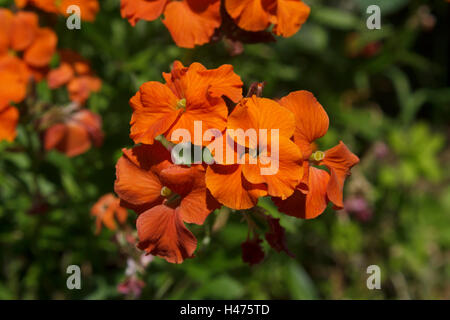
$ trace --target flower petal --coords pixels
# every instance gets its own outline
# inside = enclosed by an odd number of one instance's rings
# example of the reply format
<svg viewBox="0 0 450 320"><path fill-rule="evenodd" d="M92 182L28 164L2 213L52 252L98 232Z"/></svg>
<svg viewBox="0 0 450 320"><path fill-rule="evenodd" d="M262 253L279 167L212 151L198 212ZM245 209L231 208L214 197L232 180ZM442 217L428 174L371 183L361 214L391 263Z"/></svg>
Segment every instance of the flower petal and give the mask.
<svg viewBox="0 0 450 320"><path fill-rule="evenodd" d="M153 145L143 145L137 146L132 149L123 149L123 155L118 161L116 165L116 179L114 189L117 195L125 202L124 206L139 212L162 203L164 199L161 195L161 190L163 186L158 176L161 170L170 165L169 160L171 155L158 143Z"/></svg>
<svg viewBox="0 0 450 320"><path fill-rule="evenodd" d="M181 219L180 214L173 209L163 205L159 205L139 215L136 223L138 232L139 241L138 248L146 251L146 253L161 257L172 263L182 263L184 259L192 258L197 245L197 241L193 234L187 229Z"/></svg>
<svg viewBox="0 0 450 320"><path fill-rule="evenodd" d="M179 208L178 209L183 221L189 223L193 223L201 225L203 224L205 220L211 212L219 207L218 203L212 196L206 187L205 178L205 170L200 166L192 168L194 174L192 187L189 193L184 197L183 197Z"/></svg>
<svg viewBox="0 0 450 320"><path fill-rule="evenodd" d="M0 140L6 140L12 142L15 138L17 133L16 129L19 118L19 113L18 109L12 106L7 105L5 106L0 106Z"/></svg>
<svg viewBox="0 0 450 320"><path fill-rule="evenodd" d="M291 93L287 96L282 98L279 102L281 105L289 109L295 116L295 121L296 125L294 135L294 142L299 146L305 160L309 159L312 152L312 147L310 143L326 134L329 124L329 119L327 113L316 99L313 94L307 91L297 91Z"/></svg>
<svg viewBox="0 0 450 320"><path fill-rule="evenodd" d="M74 71L72 67L68 63L64 62L62 62L60 66L57 68L50 71L47 76L47 81L50 88L53 89L58 88L69 82L73 77L74 75Z"/></svg>
<svg viewBox="0 0 450 320"><path fill-rule="evenodd" d="M334 209L341 209L344 207L343 202L343 190L345 179L351 174L350 169L359 162L359 158L349 150L345 144L341 140L338 145L330 149L325 152L325 157L321 163L330 169L331 177L328 184L327 193L329 199L334 205Z"/></svg>
<svg viewBox="0 0 450 320"><path fill-rule="evenodd" d="M157 136L166 132L174 123L183 109L176 110L177 98L174 94L166 85L151 81L143 84L138 92L130 101L130 105L133 109L133 113L131 121L131 130L130 137L137 143L141 143L152 144Z"/></svg>
<svg viewBox="0 0 450 320"><path fill-rule="evenodd" d="M247 161L242 170L244 176L250 183L265 183L268 188L268 195L275 196L285 199L293 193L296 187L300 182L303 175L303 168L301 162L301 154L297 146L290 139L280 136L278 146L278 154L264 156L262 155L258 156L258 164L252 165ZM271 150L271 146L269 146L267 150Z"/></svg>
<svg viewBox="0 0 450 320"><path fill-rule="evenodd" d="M248 31L260 31L264 30L269 27L270 23L270 16L268 12L266 7L261 0L225 0L225 7L227 11L237 24L241 28ZM264 1L267 2L275 2L273 1Z"/></svg>
<svg viewBox="0 0 450 320"><path fill-rule="evenodd" d="M240 77L234 72L233 66L229 65L223 65L216 69L199 71L199 74L204 77L209 86L208 93L210 96L219 98L223 96L226 96L236 103L242 99L242 88L243 84Z"/></svg>
<svg viewBox="0 0 450 320"><path fill-rule="evenodd" d="M27 48L24 54L24 59L26 63L34 67L43 67L48 65L55 51L57 43L57 36L51 29L47 28L42 28L38 30L37 35L34 42Z"/></svg>
<svg viewBox="0 0 450 320"><path fill-rule="evenodd" d="M256 205L259 197L267 195L267 186L260 184L250 184L242 175L242 166L238 164L232 165L219 165L215 164L208 167L206 173L206 184L212 195L216 199L221 203L233 209L239 210L252 208Z"/></svg>
<svg viewBox="0 0 450 320"><path fill-rule="evenodd" d="M86 102L92 92L98 92L101 87L101 81L99 78L87 75L76 77L71 80L70 81L67 87L71 101L76 102L82 104Z"/></svg>
<svg viewBox="0 0 450 320"><path fill-rule="evenodd" d="M10 10L4 8L0 8L0 55L2 55L7 54L10 46L12 27L14 16Z"/></svg>
<svg viewBox="0 0 450 320"><path fill-rule="evenodd" d="M215 29L219 27L221 23L220 8L220 0L184 0L170 2L166 7L164 14L165 18L163 22L166 26L171 34L173 39L178 46L188 48L192 48L196 45L202 45L208 42L214 33Z"/></svg>
<svg viewBox="0 0 450 320"><path fill-rule="evenodd" d="M253 129L260 138L260 129L266 129L268 141L270 144L271 130L274 129L279 131L279 137L289 138L293 135L295 127L295 122L294 115L288 110L276 102L272 100L264 98L259 98L254 96L250 98L244 98L235 108L228 118L228 129L238 130L241 129L245 131ZM245 142L245 146L252 148L255 148L258 142L251 139Z"/></svg>
<svg viewBox="0 0 450 320"><path fill-rule="evenodd" d="M276 15L276 23L272 31L277 35L285 37L289 37L295 34L307 20L310 13L310 8L306 4L301 1L295 0L278 0L277 4Z"/></svg>
<svg viewBox="0 0 450 320"><path fill-rule="evenodd" d="M35 38L37 34L39 26L38 17L35 13L29 12L24 12L20 11L14 16L13 24L11 30L11 46L13 50L18 51L22 51L31 45Z"/></svg>
<svg viewBox="0 0 450 320"><path fill-rule="evenodd" d="M121 0L121 14L122 18L126 18L132 26L135 26L138 21L142 19L142 20L151 21L156 20L163 12L168 0Z"/></svg>

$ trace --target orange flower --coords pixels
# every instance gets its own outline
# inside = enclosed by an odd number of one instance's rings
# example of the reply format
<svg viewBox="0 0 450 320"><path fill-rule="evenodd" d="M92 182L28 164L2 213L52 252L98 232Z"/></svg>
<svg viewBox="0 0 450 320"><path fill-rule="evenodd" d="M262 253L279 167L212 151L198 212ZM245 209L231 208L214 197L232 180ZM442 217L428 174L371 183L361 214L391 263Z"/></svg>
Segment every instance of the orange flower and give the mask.
<svg viewBox="0 0 450 320"><path fill-rule="evenodd" d="M336 146L324 152L320 151L313 152L311 145L317 139L323 136L328 131L329 120L325 110L311 93L307 91L298 91L290 94L280 100L280 104L286 107L294 113L296 121L296 128L294 134L294 141L300 149L304 157L304 175L301 182L297 187L293 196L284 201L273 199L281 211L293 216L309 219L317 217L326 209L329 200L333 203L335 209L343 209L343 188L346 177L350 174L350 169L359 162L359 158L355 155L341 142ZM326 171L312 166L313 165L324 165L329 169L330 173Z"/></svg>
<svg viewBox="0 0 450 320"><path fill-rule="evenodd" d="M152 81L144 83L134 97L130 99L130 104L133 109L130 137L137 143L152 144L157 136L164 134L170 141L172 133L177 129L187 129L193 138L194 134L194 120L202 121L203 132L209 129L225 130L228 111L227 106L222 96L226 96L237 103L242 96L242 83L239 76L234 73L232 65L224 65L216 69L208 70L202 65L194 62L190 67L184 67L180 62L175 61L171 74L163 73L166 84Z"/></svg>
<svg viewBox="0 0 450 320"><path fill-rule="evenodd" d="M128 214L126 209L120 206L120 199L116 198L113 194L109 193L102 196L94 205L91 209L91 214L96 217L96 234L100 234L102 227L103 223L108 229L112 230L116 230L117 227L115 219L116 217L120 224L125 224Z"/></svg>
<svg viewBox="0 0 450 320"><path fill-rule="evenodd" d="M168 29L177 45L181 47L192 48L196 45L202 45L209 42L216 29L220 26L221 22L220 7L220 0L185 0L181 1L161 0L121 0L121 13L122 17L127 19L133 27L140 19L149 21L156 20L163 12L165 18L163 22Z"/></svg>
<svg viewBox="0 0 450 320"><path fill-rule="evenodd" d="M139 215L137 222L137 227L139 239L138 247L150 254L159 256L172 263L181 263L184 259L192 257L196 247L197 241L193 234L185 227L184 222L189 223L202 224L211 211L218 206L206 189L203 166L188 167L175 165L170 162L170 153L159 142L152 145L141 145L128 150L123 149L123 156L117 161L116 170L115 192L119 195L123 206L135 210Z"/></svg>
<svg viewBox="0 0 450 320"><path fill-rule="evenodd" d="M28 81L30 74L26 65L18 58L13 56L7 55L0 57L0 100L7 104L12 102L19 103L25 98Z"/></svg>
<svg viewBox="0 0 450 320"><path fill-rule="evenodd" d="M310 8L300 0L225 0L225 7L227 11L240 28L250 31L261 31L267 29L271 24L275 24L272 30L278 36L289 37L295 34L307 20L310 12Z"/></svg>
<svg viewBox="0 0 450 320"><path fill-rule="evenodd" d="M234 209L247 209L256 205L258 197L269 195L280 197L284 200L293 193L303 174L301 163L302 156L298 147L290 139L295 129L294 115L288 110L272 100L254 97L243 99L229 116L227 133L231 130L255 130L256 136L245 141L245 146L237 138L236 142L227 137L227 144L237 142L238 152L237 159L245 159L244 163L232 164L226 162L218 163L208 167L206 175L206 181L208 188L216 199L223 204ZM272 141L271 135L274 129L278 131L278 139ZM276 171L270 169L274 161L278 161ZM264 141L262 132L267 132L267 141ZM270 171L263 174L264 169ZM235 145L230 149L237 149Z"/></svg>
<svg viewBox="0 0 450 320"><path fill-rule="evenodd" d="M65 154L69 157L73 157L81 154L87 151L93 144L98 147L103 143L103 134L101 130L102 122L100 116L97 115L88 110L80 110L72 113L69 107L68 111L63 110L65 113L61 122L53 125L45 131L44 140L44 145L46 150L55 149Z"/></svg>
<svg viewBox="0 0 450 320"><path fill-rule="evenodd" d="M18 8L23 8L28 5L31 5L49 13L61 14L65 16L71 15L67 12L67 8L71 5L76 5L80 7L81 15L81 19L87 21L94 21L97 14L99 10L99 5L98 0L15 0L15 3Z"/></svg>
<svg viewBox="0 0 450 320"><path fill-rule="evenodd" d="M0 9L0 55L4 55L8 54L10 50L16 52L23 52L22 58L30 68L42 68L48 65L55 51L57 43L57 36L50 28L40 28L38 24L38 19L37 15L31 12L27 12L21 11L14 15L7 9Z"/></svg>
<svg viewBox="0 0 450 320"><path fill-rule="evenodd" d="M10 141L10 142L14 140L16 136L16 128L19 118L19 114L18 109L14 107L4 103L0 102L0 141L5 140ZM2 76L0 72L0 79Z"/></svg>
<svg viewBox="0 0 450 320"><path fill-rule="evenodd" d="M102 83L100 79L93 75L88 62L75 52L68 50L61 50L60 52L61 62L58 68L53 69L47 74L47 79L50 89L56 89L66 84L71 101L82 104L86 102L92 92L98 92L101 88Z"/></svg>

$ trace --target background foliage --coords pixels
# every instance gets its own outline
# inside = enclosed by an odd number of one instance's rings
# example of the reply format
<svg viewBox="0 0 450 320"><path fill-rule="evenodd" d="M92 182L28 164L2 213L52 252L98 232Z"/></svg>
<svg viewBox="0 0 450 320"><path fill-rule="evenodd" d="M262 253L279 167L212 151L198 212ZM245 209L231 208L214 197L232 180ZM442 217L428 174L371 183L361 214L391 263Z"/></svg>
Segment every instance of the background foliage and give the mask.
<svg viewBox="0 0 450 320"><path fill-rule="evenodd" d="M294 37L268 44L246 45L242 55L231 58L224 43L220 42L189 50L176 47L160 21L139 23L134 29L120 17L119 0L103 0L95 23L82 23L82 30L68 31L64 19L43 15L41 21L55 28L59 37L59 47L72 48L90 60L95 71L103 80L103 89L89 100L88 107L102 116L106 138L103 146L71 160L54 151L31 161L26 153L10 152L11 144L0 143L0 299L69 299L127 298L117 291L117 286L125 277L126 255L119 250L113 232L106 229L97 237L90 208L101 195L112 191L115 174L115 163L123 148L133 145L128 137L131 112L127 102L142 83L151 80L161 81L161 72L168 71L173 60L178 59L187 64L198 60L210 69L229 62L247 85L254 81L266 81L265 97L280 97L292 91L302 89L312 91L328 112L331 122L329 134L319 141L322 149L333 146L341 139L362 159L346 186L347 200L358 199L368 206L364 210L328 211L313 221L303 221L280 215L268 200L261 203L287 230L288 245L296 259L268 250L265 262L251 268L242 262L240 245L247 237L247 228L240 215L231 214L224 228L213 228L216 214L210 215L204 227L194 229L199 241L196 257L176 266L157 258L151 262L143 276L146 285L140 297L146 299L241 299L303 299L307 298L352 299L410 299L450 298L450 193L448 164L450 160L448 119L450 115L449 56L450 4L443 0L427 1L387 0L304 1L312 7L310 19ZM66 290L66 266L75 263L82 267L82 290ZM365 26L367 5L376 3L382 8L382 30L368 30ZM382 271L382 290L368 290L366 268L373 264L379 265ZM39 150L38 135L28 136L26 126L21 128L15 146L26 145ZM65 102L60 93L50 91L44 82L37 87L40 100ZM37 190L49 204L47 212L34 214L30 210L42 202ZM0 0L1 6L9 6L12 1ZM133 226L135 216L132 212L128 225Z"/></svg>

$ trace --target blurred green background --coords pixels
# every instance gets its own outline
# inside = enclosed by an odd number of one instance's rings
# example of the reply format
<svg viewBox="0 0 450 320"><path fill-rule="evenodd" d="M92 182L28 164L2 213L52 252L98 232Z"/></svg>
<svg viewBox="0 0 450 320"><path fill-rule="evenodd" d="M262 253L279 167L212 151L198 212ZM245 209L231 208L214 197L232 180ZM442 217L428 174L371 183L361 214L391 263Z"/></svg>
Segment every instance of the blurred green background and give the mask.
<svg viewBox="0 0 450 320"><path fill-rule="evenodd" d="M53 150L37 162L22 152L10 152L11 144L0 143L0 299L122 299L131 297L118 292L117 285L124 281L128 254L118 247L114 232L104 229L99 236L94 235L95 225L90 209L100 196L113 190L116 161L121 154L121 148L133 146L128 136L131 111L127 101L146 80L162 81L161 72L168 71L175 58L186 64L197 61L211 69L230 62L248 87L252 81L267 81L263 96L276 98L301 89L312 91L330 115L330 131L318 142L323 150L343 140L361 160L346 185L346 209L335 213L330 208L316 220L306 221L280 215L268 200L261 203L286 229L287 242L296 259L274 251L265 244L266 258L261 264L251 267L242 262L240 244L247 238L247 227L239 214L231 214L225 227L212 230L217 214L211 214L204 226L192 228L199 241L196 257L176 266L156 257L140 275L145 284L141 299L450 299L450 293L450 150L448 141L450 108L449 54L450 4L443 0L429 1L381 0L304 1L312 7L311 17L294 37L267 44L246 45L242 55L231 57L224 43L220 42L189 50L176 47L161 22L140 22L134 29L120 17L119 0L100 0L101 10L94 23L82 23L82 30L67 31L64 18L42 15L41 23L53 25L59 35L59 48L72 48L91 61L92 67L103 81L102 91L90 97L87 107L101 114L106 137L103 145L71 160ZM72 264L80 265L82 270L82 290L66 289L66 267ZM371 3L381 6L381 30L368 30L366 9ZM368 290L366 267L375 264L381 267L381 290ZM37 87L40 100L61 103L68 101L49 90L44 81ZM38 208L43 198L50 204L45 213L30 213L30 208ZM22 127L14 145L25 143L25 135ZM135 214L130 212L128 224L134 229ZM1 6L11 6L12 0L0 0ZM36 149L39 143L37 134L32 141ZM36 196L38 188L42 199Z"/></svg>

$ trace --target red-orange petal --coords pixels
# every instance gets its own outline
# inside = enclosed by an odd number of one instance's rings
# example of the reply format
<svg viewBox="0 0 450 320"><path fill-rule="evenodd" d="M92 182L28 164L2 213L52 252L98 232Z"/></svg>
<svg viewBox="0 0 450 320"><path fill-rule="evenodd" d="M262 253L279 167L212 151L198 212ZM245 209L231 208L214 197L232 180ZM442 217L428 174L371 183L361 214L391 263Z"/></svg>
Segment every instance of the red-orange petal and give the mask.
<svg viewBox="0 0 450 320"><path fill-rule="evenodd" d="M206 184L212 195L216 200L230 208L238 210L252 208L257 204L258 198L267 195L267 187L263 184L252 184L245 179L242 174L242 166L238 164L232 165L221 165L215 164L208 167L206 173Z"/></svg>
<svg viewBox="0 0 450 320"><path fill-rule="evenodd" d="M289 37L295 34L301 27L305 23L309 16L310 12L310 7L301 1L297 0L277 0L276 18L276 22L274 27L272 31L277 35L285 37Z"/></svg>
<svg viewBox="0 0 450 320"><path fill-rule="evenodd" d="M10 10L4 8L0 8L0 55L2 55L7 54L10 46L11 36L11 30L13 22L14 16Z"/></svg>
<svg viewBox="0 0 450 320"><path fill-rule="evenodd" d="M30 75L28 70L25 64L21 60L16 57L6 55L0 58L0 99L6 103L14 102L19 103L25 98L28 81Z"/></svg>
<svg viewBox="0 0 450 320"><path fill-rule="evenodd" d="M101 80L97 77L92 76L88 75L85 75L77 77L71 79L67 87L71 101L81 103L79 104L84 104L89 97L92 92L96 92L100 90L101 86Z"/></svg>
<svg viewBox="0 0 450 320"><path fill-rule="evenodd" d="M84 126L88 133L92 143L97 147L101 146L103 142L104 135L102 131L102 120L100 116L86 109L85 109L76 113L72 116L72 120L77 122Z"/></svg>
<svg viewBox="0 0 450 320"><path fill-rule="evenodd" d="M330 168L331 177L328 184L327 193L329 199L334 205L334 209L341 209L344 207L343 200L343 191L345 180L351 173L350 169L359 162L359 158L349 150L345 144L341 140L338 145L330 149L325 152L325 157L320 163Z"/></svg>
<svg viewBox="0 0 450 320"><path fill-rule="evenodd" d="M153 167L163 165L167 166L171 164L159 155L158 158L152 157L157 151L164 151L161 146L156 145L154 146L141 145L128 150L126 149L123 150L123 155L118 161L116 165L116 172L115 191L120 198L130 205L130 209L143 208L147 209L156 205L161 204L164 200L161 195L161 190L163 186L156 172L152 171Z"/></svg>
<svg viewBox="0 0 450 320"><path fill-rule="evenodd" d="M219 98L223 96L226 96L236 103L242 99L242 89L243 83L238 75L234 73L234 69L232 65L223 65L216 69L208 70L203 70L198 72L204 79L208 84L208 93L210 96Z"/></svg>
<svg viewBox="0 0 450 320"><path fill-rule="evenodd" d="M299 146L305 160L309 159L312 152L312 148L311 143L315 140L325 135L328 129L329 123L328 115L312 93L305 91L298 91L290 93L288 96L282 98L279 102L280 104L290 110L295 115L295 123L294 142Z"/></svg>
<svg viewBox="0 0 450 320"><path fill-rule="evenodd" d="M157 19L163 12L168 0L121 0L121 16L129 21L129 23L134 27L139 20L153 21Z"/></svg>
<svg viewBox="0 0 450 320"><path fill-rule="evenodd" d="M292 196L285 200L284 201L279 198L273 198L274 202L281 212L288 214L288 215L304 219L313 219L320 215L326 208L328 203L327 194L327 187L330 177L327 171L311 167L309 169L308 189L309 188L307 195L301 189L297 188Z"/></svg>
<svg viewBox="0 0 450 320"><path fill-rule="evenodd" d="M228 118L228 129L238 130L241 129L245 131L250 130L256 130L259 139L259 130L263 129L267 130L267 140L270 144L271 130L275 129L279 131L279 137L289 138L293 135L295 127L295 119L293 113L286 109L276 102L270 99L254 97L243 99L235 108ZM255 148L259 141L246 141L245 146L252 148Z"/></svg>
<svg viewBox="0 0 450 320"><path fill-rule="evenodd" d="M133 113L131 121L131 128L130 137L137 143L141 143L152 144L157 136L166 132L174 123L183 109L176 109L178 99L170 89L166 85L151 81L143 84L136 95L130 99L130 105L133 109Z"/></svg>
<svg viewBox="0 0 450 320"><path fill-rule="evenodd" d="M268 11L268 5L272 5L276 0L263 1L259 0L225 0L225 7L227 11L230 15L235 21L239 27L245 30L252 31L260 31L264 30L269 27L270 23L270 15Z"/></svg>
<svg viewBox="0 0 450 320"><path fill-rule="evenodd" d="M205 220L211 212L219 207L218 203L212 196L206 187L205 176L205 170L200 166L196 166L192 168L193 172L192 187L189 193L182 198L180 205L178 209L183 221L188 223L203 224Z"/></svg>
<svg viewBox="0 0 450 320"><path fill-rule="evenodd" d="M57 68L50 71L47 76L47 82L50 88L53 89L58 88L67 83L72 79L74 75L74 71L70 64L65 62L62 62L60 66Z"/></svg>
<svg viewBox="0 0 450 320"><path fill-rule="evenodd" d="M220 0L184 0L170 2L166 7L164 14L165 19L163 21L171 34L173 39L178 46L188 48L192 48L196 45L202 45L208 42L214 33L215 29L219 27L221 23L220 8Z"/></svg>
<svg viewBox="0 0 450 320"><path fill-rule="evenodd" d="M285 199L291 195L300 181L303 175L303 169L301 161L302 158L301 153L297 146L288 138L280 136L278 146L278 155L269 155L265 156L262 154L258 155L258 164L250 164L248 154L246 163L243 167L242 171L245 178L252 183L266 183L268 190L268 195L279 197ZM269 145L267 150L270 154L271 145Z"/></svg>
<svg viewBox="0 0 450 320"><path fill-rule="evenodd" d="M19 11L15 16L13 22L11 30L11 46L13 50L18 51L22 51L31 45L37 35L38 30L39 26L38 17L35 13L29 12L25 12Z"/></svg>
<svg viewBox="0 0 450 320"><path fill-rule="evenodd" d="M55 51L57 43L57 37L55 33L51 29L47 28L42 28L38 30L38 31L35 39L32 44L28 47L24 53L24 61L28 64L34 67L44 67L48 65Z"/></svg>
<svg viewBox="0 0 450 320"><path fill-rule="evenodd" d="M10 142L14 140L17 134L16 129L19 118L19 113L18 109L12 106L6 105L0 105L0 141L5 140L10 141Z"/></svg>
<svg viewBox="0 0 450 320"><path fill-rule="evenodd" d="M139 215L136 223L138 232L139 242L137 246L146 253L161 257L172 263L181 263L188 258L192 258L197 245L197 241L195 237L185 226L179 213L175 210L164 205L159 205L150 209Z"/></svg>

